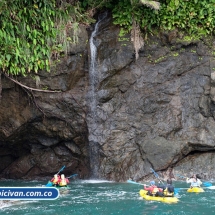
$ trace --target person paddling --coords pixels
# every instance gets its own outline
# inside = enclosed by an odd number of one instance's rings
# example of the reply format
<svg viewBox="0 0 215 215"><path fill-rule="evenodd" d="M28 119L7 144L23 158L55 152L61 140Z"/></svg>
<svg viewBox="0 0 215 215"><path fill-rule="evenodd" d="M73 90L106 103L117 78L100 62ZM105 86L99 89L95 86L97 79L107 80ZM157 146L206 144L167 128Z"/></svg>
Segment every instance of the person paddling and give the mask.
<svg viewBox="0 0 215 215"><path fill-rule="evenodd" d="M145 183L144 186L144 190L145 190L149 191L147 193L147 195L154 196L164 196L163 191L163 189L159 188L156 186L154 181L150 181L150 186L146 187Z"/></svg>
<svg viewBox="0 0 215 215"><path fill-rule="evenodd" d="M193 174L191 177L186 179L186 183L191 183L190 186L190 188L196 187L200 187L202 183L198 174L196 175L197 174Z"/></svg>
<svg viewBox="0 0 215 215"><path fill-rule="evenodd" d="M63 187L61 186L67 186L67 185L69 182L68 178L65 178L65 175L63 174L62 173L61 178L59 184L59 186Z"/></svg>
<svg viewBox="0 0 215 215"><path fill-rule="evenodd" d="M57 186L59 184L60 180L60 176L56 174L54 176L50 181L52 182L53 186Z"/></svg>
<svg viewBox="0 0 215 215"><path fill-rule="evenodd" d="M172 180L171 179L167 179L167 184L165 185L158 185L158 189L159 188L163 189L164 195L164 196L169 197L173 197L174 195L174 186L172 184Z"/></svg>

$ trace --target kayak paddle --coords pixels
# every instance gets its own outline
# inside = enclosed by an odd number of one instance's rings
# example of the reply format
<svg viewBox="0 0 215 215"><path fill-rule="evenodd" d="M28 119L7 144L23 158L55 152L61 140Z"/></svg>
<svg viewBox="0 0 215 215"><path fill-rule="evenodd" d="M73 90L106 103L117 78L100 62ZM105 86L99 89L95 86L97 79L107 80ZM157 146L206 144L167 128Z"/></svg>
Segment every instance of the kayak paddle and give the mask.
<svg viewBox="0 0 215 215"><path fill-rule="evenodd" d="M64 166L55 174L57 175L62 171L64 170L65 166Z"/></svg>
<svg viewBox="0 0 215 215"><path fill-rule="evenodd" d="M203 185L206 187L211 187L212 185L212 183L208 182L203 182Z"/></svg>
<svg viewBox="0 0 215 215"><path fill-rule="evenodd" d="M150 168L155 176L157 178L158 178L159 181L162 182L163 186L164 184L162 180L161 180L159 176L155 171L156 170L154 170L151 168Z"/></svg>
<svg viewBox="0 0 215 215"><path fill-rule="evenodd" d="M79 174L74 174L68 177L65 178L71 178L77 176Z"/></svg>
<svg viewBox="0 0 215 215"><path fill-rule="evenodd" d="M180 177L178 178L182 178L186 179L187 177L179 175L180 174L176 174L176 176Z"/></svg>
<svg viewBox="0 0 215 215"><path fill-rule="evenodd" d="M128 183L130 183L138 185L145 185L131 180L127 180Z"/></svg>

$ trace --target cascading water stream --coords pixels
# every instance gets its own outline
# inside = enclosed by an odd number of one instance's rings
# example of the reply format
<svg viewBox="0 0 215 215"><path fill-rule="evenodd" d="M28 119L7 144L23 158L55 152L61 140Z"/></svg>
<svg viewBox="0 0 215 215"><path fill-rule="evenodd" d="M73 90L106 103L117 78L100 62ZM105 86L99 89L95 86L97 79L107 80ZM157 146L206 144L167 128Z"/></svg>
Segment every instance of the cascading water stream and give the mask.
<svg viewBox="0 0 215 215"><path fill-rule="evenodd" d="M92 33L89 41L90 45L91 58L90 61L89 80L90 84L88 106L89 104L89 111L87 119L88 122L89 138L90 162L91 172L91 178L95 178L95 179L99 178L99 142L96 134L96 130L98 126L97 119L97 108L98 102L96 92L97 86L99 82L99 74L97 62L97 48L96 37L98 33L99 28L99 24L100 24L102 20L104 20L107 15L106 13L104 14L98 18L98 21L95 25L94 31Z"/></svg>
<svg viewBox="0 0 215 215"><path fill-rule="evenodd" d="M89 75L90 81L90 90L91 94L90 105L90 112L92 116L91 116L93 120L96 120L96 110L97 102L95 89L98 81L97 60L96 62L97 52L97 48L95 44L95 37L98 31L100 20L96 23L95 28L91 35L90 42L91 62L90 60L90 77Z"/></svg>

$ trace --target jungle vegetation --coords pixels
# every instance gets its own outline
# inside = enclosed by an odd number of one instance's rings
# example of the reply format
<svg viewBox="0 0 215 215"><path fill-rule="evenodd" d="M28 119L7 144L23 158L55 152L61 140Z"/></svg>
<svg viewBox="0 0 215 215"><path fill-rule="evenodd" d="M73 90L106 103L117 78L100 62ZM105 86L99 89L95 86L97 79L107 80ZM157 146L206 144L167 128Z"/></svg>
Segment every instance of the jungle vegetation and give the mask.
<svg viewBox="0 0 215 215"><path fill-rule="evenodd" d="M147 0L0 0L0 72L12 76L21 75L25 76L31 73L35 74L40 70L50 71L53 58L61 54L67 54L68 47L70 43L77 43L77 30L80 25L88 26L95 22L95 14L100 11L107 9L111 11L115 25L121 26L121 34L130 33L135 37L137 42L134 46L136 51L136 57L138 57L138 47L142 45L142 35L152 32L154 28L165 30L171 30L178 29L185 32L189 35L194 35L198 37L214 34L215 20L215 0L159 0L155 1ZM72 35L67 32L72 31Z"/></svg>

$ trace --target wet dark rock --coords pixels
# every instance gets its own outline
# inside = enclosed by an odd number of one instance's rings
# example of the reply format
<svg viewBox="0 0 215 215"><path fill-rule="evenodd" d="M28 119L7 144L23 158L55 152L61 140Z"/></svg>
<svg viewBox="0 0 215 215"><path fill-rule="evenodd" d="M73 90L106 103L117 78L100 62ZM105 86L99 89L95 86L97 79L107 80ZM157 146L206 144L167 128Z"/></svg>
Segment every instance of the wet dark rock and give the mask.
<svg viewBox="0 0 215 215"><path fill-rule="evenodd" d="M78 173L80 178L89 178L91 174L90 160L91 152L90 147L94 147L93 142L97 147L98 156L95 160L98 164L98 171L95 175L100 178L120 181L124 181L130 178L138 180L153 176L150 168L154 169L164 178L171 176L177 178L176 173L188 176L193 173L197 172L202 174L204 178L215 178L214 170L215 158L215 71L214 73L215 63L213 55L213 38L209 41L205 39L198 41L183 41L184 35L179 32L165 32L149 37L140 53L140 58L135 61L134 56L134 49L129 34L119 38L119 27L111 24L110 16L99 25L99 32L94 39L97 45L97 60L98 64L97 83L95 94L97 101L95 115L90 114L89 75L89 43L88 32L82 26L80 30L79 43L71 46L67 57L61 58L59 63L53 68L51 74L41 71L38 75L40 79L39 88L57 91L52 93L35 92L33 97L21 88L2 76L2 96L0 106L0 142L1 176L5 178L28 178L52 175L57 172L64 165L66 175ZM18 77L19 81L27 86L36 88L36 82L30 77Z"/></svg>

